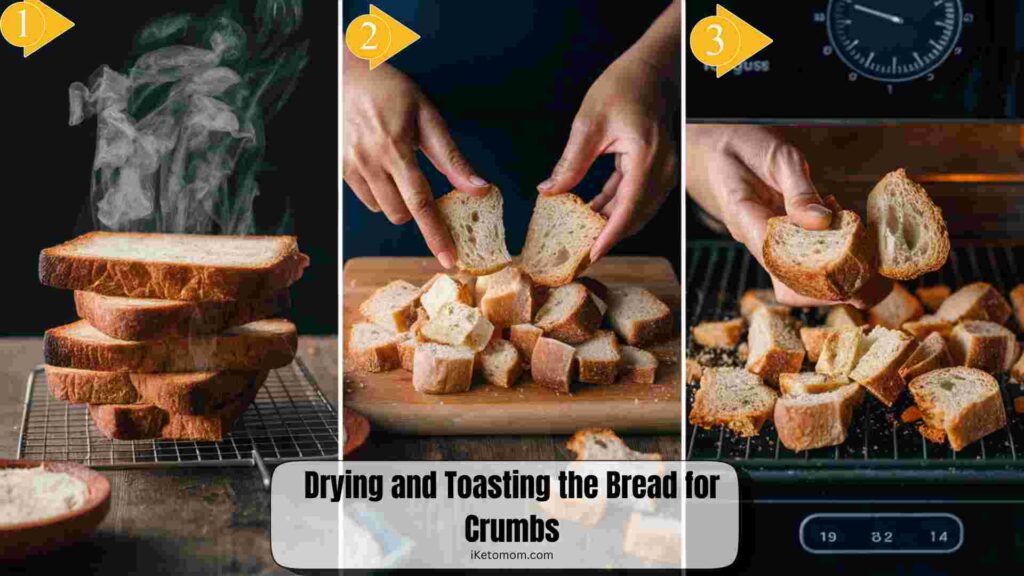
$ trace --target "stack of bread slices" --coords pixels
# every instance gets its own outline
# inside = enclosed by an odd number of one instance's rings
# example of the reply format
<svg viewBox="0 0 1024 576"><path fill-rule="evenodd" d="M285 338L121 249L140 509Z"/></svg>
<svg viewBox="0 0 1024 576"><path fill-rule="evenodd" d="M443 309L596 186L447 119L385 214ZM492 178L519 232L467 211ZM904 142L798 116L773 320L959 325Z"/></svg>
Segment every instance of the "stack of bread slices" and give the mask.
<svg viewBox="0 0 1024 576"><path fill-rule="evenodd" d="M514 265L505 245L501 194L494 188L479 198L455 190L439 200L439 206L456 244L459 275L437 274L421 287L397 279L378 289L358 307L363 321L352 324L346 343L350 363L361 371L380 372L403 368L412 372L413 388L428 395L467 392L475 380L506 388L513 387L527 369L535 383L562 392L570 392L573 383L610 384L622 377L641 383L653 383L659 359L645 348L671 339L674 323L670 309L647 289L631 286L610 288L593 278L579 276L589 264L590 249L605 223L603 218L572 193L538 198L519 264Z"/></svg>
<svg viewBox="0 0 1024 576"><path fill-rule="evenodd" d="M1010 371L1015 379L1024 380L1024 366L1015 334L1003 326L1011 314L1011 306L993 285L978 281L953 292L943 285L918 288L916 296L899 283L866 313L846 304L828 308L823 326L800 326L788 308L776 302L771 291L749 290L740 301L741 319L703 323L693 328L693 340L703 348L738 348L743 328L747 328L745 367L703 366L692 358L687 361L688 378L701 379L689 421L704 427L723 425L744 436L755 436L766 421L773 420L781 443L796 452L845 443L853 415L868 393L889 408L912 402L897 420L915 424L927 440L949 443L955 451L1005 426L1007 419L996 375ZM943 264L950 249L941 215L921 188L900 170L886 176L870 194L868 220L876 234L880 275L908 281ZM858 242L852 213L841 213L840 224L825 232L798 231L779 220L774 221L780 235L766 250L766 264L788 262L781 274L789 286L813 287L815 297L827 299L855 297L853 286L863 280L860 271L871 270L876 255L851 248ZM1024 327L1024 284L1010 293L1020 324Z"/></svg>
<svg viewBox="0 0 1024 576"><path fill-rule="evenodd" d="M97 428L109 438L125 440L146 439L221 440L251 403L272 369L290 365L298 345L295 325L276 316L289 306L288 287L301 277L309 259L299 251L294 236L218 236L93 232L41 252L38 272L43 285L72 290L79 320L47 331L43 342L47 379L53 396L71 403L86 404Z"/></svg>

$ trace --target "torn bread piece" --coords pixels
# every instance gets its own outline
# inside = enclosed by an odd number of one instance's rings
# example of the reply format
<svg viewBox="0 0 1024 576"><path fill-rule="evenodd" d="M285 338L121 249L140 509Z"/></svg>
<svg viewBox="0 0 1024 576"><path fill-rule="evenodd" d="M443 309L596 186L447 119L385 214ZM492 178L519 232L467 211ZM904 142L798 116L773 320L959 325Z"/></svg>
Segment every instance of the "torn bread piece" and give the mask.
<svg viewBox="0 0 1024 576"><path fill-rule="evenodd" d="M568 394L575 374L575 347L551 338L542 337L537 340L533 350L531 364L531 375L533 380L540 385Z"/></svg>
<svg viewBox="0 0 1024 576"><path fill-rule="evenodd" d="M899 329L906 323L921 317L924 313L924 309L918 300L899 283L895 283L889 295L879 303L868 310L868 322L872 325L880 325L890 329Z"/></svg>
<svg viewBox="0 0 1024 576"><path fill-rule="evenodd" d="M990 284L983 282L976 282L967 285L958 290L948 297L937 310L936 315L954 324L967 320L984 320L1003 325L1013 312L1010 306L999 292Z"/></svg>
<svg viewBox="0 0 1024 576"><path fill-rule="evenodd" d="M646 453L635 451L629 448L621 438L611 429L590 428L577 431L566 443L566 448L576 455L576 460L585 461L658 461L662 459L660 453Z"/></svg>
<svg viewBox="0 0 1024 576"><path fill-rule="evenodd" d="M955 364L978 369L995 374L1009 371L1020 354L1020 348L1013 332L1001 325L994 322L975 320L966 320L956 325L949 339L949 349Z"/></svg>
<svg viewBox="0 0 1024 576"><path fill-rule="evenodd" d="M569 344L579 344L591 338L601 323L601 315L583 284L571 283L552 290L544 305L538 310L534 319L534 325L544 331L545 335Z"/></svg>
<svg viewBox="0 0 1024 576"><path fill-rule="evenodd" d="M899 370L899 375L908 382L921 375L936 369L953 366L953 362L944 338L937 333L933 332L923 339L920 345Z"/></svg>
<svg viewBox="0 0 1024 576"><path fill-rule="evenodd" d="M766 307L756 311L751 315L748 336L749 355L746 364L747 370L759 376L772 385L777 385L778 374L799 372L805 356L805 350L792 320L772 313Z"/></svg>
<svg viewBox="0 0 1024 576"><path fill-rule="evenodd" d="M521 359L518 351L509 341L501 339L493 339L479 355L477 368L484 380L490 384L504 388L510 388L517 382L523 371Z"/></svg>
<svg viewBox="0 0 1024 576"><path fill-rule="evenodd" d="M531 280L516 267L509 266L491 276L485 293L479 302L479 307L487 319L498 328L506 328L515 324L530 323L539 309L543 299L540 288L534 286Z"/></svg>
<svg viewBox="0 0 1024 576"><path fill-rule="evenodd" d="M936 312L941 305L951 294L951 288L943 284L930 286L923 286L916 289L915 294L927 311L932 313Z"/></svg>
<svg viewBox="0 0 1024 576"><path fill-rule="evenodd" d="M786 448L795 451L800 451L839 445L846 441L855 408L862 404L864 397L864 388L856 384L847 384L833 390L821 393L783 396L776 401L774 408L774 422L780 440Z"/></svg>
<svg viewBox="0 0 1024 576"><path fill-rule="evenodd" d="M900 168L884 176L868 195L867 204L867 221L875 237L879 253L879 272L884 276L898 280L910 280L941 268L948 258L950 244L942 212L933 202L923 187L909 178L904 169Z"/></svg>
<svg viewBox="0 0 1024 576"><path fill-rule="evenodd" d="M538 339L543 336L543 330L531 324L517 324L509 328L509 340L516 348L519 352L522 360L528 366L532 360L533 349Z"/></svg>
<svg viewBox="0 0 1024 576"><path fill-rule="evenodd" d="M724 348L735 348L741 340L745 324L743 318L734 318L729 320L719 321L707 321L697 324L693 329L693 337L695 342L705 347Z"/></svg>
<svg viewBox="0 0 1024 576"><path fill-rule="evenodd" d="M802 372L800 373L785 373L779 375L779 388L781 393L786 396L795 396L809 394L818 394L831 391L850 383L848 378L840 375L835 376L813 372Z"/></svg>
<svg viewBox="0 0 1024 576"><path fill-rule="evenodd" d="M416 344L413 362L413 387L419 392L429 394L445 394L465 392L471 387L476 353L472 349L460 346L452 346L430 342Z"/></svg>
<svg viewBox="0 0 1024 576"><path fill-rule="evenodd" d="M430 279L421 289L421 294L419 301L428 318L436 316L443 305L449 302L459 302L468 306L473 306L473 297L469 286L458 279L448 275L439 273Z"/></svg>
<svg viewBox="0 0 1024 576"><path fill-rule="evenodd" d="M652 354L644 350L630 346L625 345L621 347L621 354L622 360L620 368L620 372L629 380L636 383L645 384L652 384L655 382L658 365L658 359Z"/></svg>
<svg viewBox="0 0 1024 576"><path fill-rule="evenodd" d="M951 367L932 371L917 377L910 383L909 388L916 404L920 409L926 425L945 434L952 448L956 451L1006 426L1007 419L998 382L993 376L981 370L965 367Z"/></svg>
<svg viewBox="0 0 1024 576"><path fill-rule="evenodd" d="M833 328L856 327L866 324L863 313L853 306L846 304L842 304L830 307L825 323L827 327Z"/></svg>
<svg viewBox="0 0 1024 576"><path fill-rule="evenodd" d="M863 329L859 327L845 327L837 330L825 340L814 371L839 379L848 378L865 352L868 348Z"/></svg>
<svg viewBox="0 0 1024 576"><path fill-rule="evenodd" d="M419 288L403 280L395 280L374 291L369 298L360 304L359 311L365 319L396 333L406 332L417 318L416 313L421 293Z"/></svg>
<svg viewBox="0 0 1024 576"><path fill-rule="evenodd" d="M689 418L691 424L707 428L723 425L744 438L757 435L763 425L772 415L777 397L776 391L770 387L765 385L760 377L745 370L734 368L709 368L704 370Z"/></svg>
<svg viewBox="0 0 1024 576"><path fill-rule="evenodd" d="M898 330L892 330L877 325L865 338L868 348L850 374L850 378L867 389L886 406L892 406L906 386L906 382L900 377L898 371L914 351L916 344L912 337Z"/></svg>
<svg viewBox="0 0 1024 576"><path fill-rule="evenodd" d="M836 331L835 328L825 327L801 327L799 332L801 340L807 353L807 360L813 363L817 362L821 351L827 338Z"/></svg>
<svg viewBox="0 0 1024 576"><path fill-rule="evenodd" d="M351 326L347 346L349 358L357 370L374 373L394 370L402 365L399 349L399 342L404 340L393 332L373 323L356 323Z"/></svg>
<svg viewBox="0 0 1024 576"><path fill-rule="evenodd" d="M755 310L762 307L766 307L774 313L786 316L790 315L792 310L790 307L779 304L772 289L750 289L745 292L740 300L740 306L741 316L748 320Z"/></svg>
<svg viewBox="0 0 1024 576"><path fill-rule="evenodd" d="M436 204L455 244L456 252L456 266L461 270L476 276L491 274L507 266L512 262L506 246L503 219L503 198L499 189L491 185L488 192L482 196L454 190L437 200Z"/></svg>
<svg viewBox="0 0 1024 576"><path fill-rule="evenodd" d="M568 193L553 195L540 195L537 199L522 252L523 269L536 284L553 287L567 284L584 271L590 263L590 250L606 224L606 219L592 209L576 195Z"/></svg>
<svg viewBox="0 0 1024 576"><path fill-rule="evenodd" d="M656 296L646 289L634 286L614 288L609 291L607 302L609 307L607 315L608 322L618 335L628 344L640 347L671 338L673 334L674 320L671 310Z"/></svg>
<svg viewBox="0 0 1024 576"><path fill-rule="evenodd" d="M785 216L770 218L763 247L764 265L773 275L796 292L808 297L828 301L850 300L877 272L877 252L873 241L856 213L845 210L833 215L830 227L824 230L808 230L793 223Z"/></svg>
<svg viewBox="0 0 1024 576"><path fill-rule="evenodd" d="M476 352L483 350L490 341L494 332L494 327L482 314L477 308L473 308L459 302L448 302L439 309L437 315L424 324L420 330L422 336L434 342L455 346L464 346Z"/></svg>
<svg viewBox="0 0 1024 576"><path fill-rule="evenodd" d="M578 368L578 380L584 383L605 385L614 383L617 377L622 356L620 347L613 332L602 330L598 330L592 338L575 346L576 350L575 356Z"/></svg>
<svg viewBox="0 0 1024 576"><path fill-rule="evenodd" d="M952 323L935 315L925 315L917 319L907 322L902 325L902 329L919 340L923 340L929 335L933 333L939 334L942 338L947 338L951 335L953 328Z"/></svg>

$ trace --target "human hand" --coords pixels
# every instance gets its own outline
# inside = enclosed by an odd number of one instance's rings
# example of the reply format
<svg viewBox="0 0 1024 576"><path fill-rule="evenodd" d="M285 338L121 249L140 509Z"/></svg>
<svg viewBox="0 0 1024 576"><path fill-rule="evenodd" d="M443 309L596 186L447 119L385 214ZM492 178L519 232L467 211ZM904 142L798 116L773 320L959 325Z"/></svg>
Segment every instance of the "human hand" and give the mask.
<svg viewBox="0 0 1024 576"><path fill-rule="evenodd" d="M454 264L455 247L434 200L430 185L418 167L416 152L421 149L436 168L446 176L453 187L471 194L485 194L489 184L477 175L456 146L441 115L413 81L400 71L386 63L370 72L363 61L356 60L346 67L344 78L343 159L343 178L359 199L373 212L383 212L391 223L401 225L414 218L430 250L446 269Z"/></svg>
<svg viewBox="0 0 1024 576"><path fill-rule="evenodd" d="M768 219L775 216L786 215L797 225L810 230L827 229L833 213L826 207L810 179L808 165L802 153L773 130L754 125L689 125L687 129L687 190L691 197L709 213L723 223L734 238L746 245L751 254L763 265L763 246ZM837 304L801 296L772 275L773 286L778 302L792 306L824 306ZM861 308L872 306L886 296L892 283L879 279L849 303Z"/></svg>

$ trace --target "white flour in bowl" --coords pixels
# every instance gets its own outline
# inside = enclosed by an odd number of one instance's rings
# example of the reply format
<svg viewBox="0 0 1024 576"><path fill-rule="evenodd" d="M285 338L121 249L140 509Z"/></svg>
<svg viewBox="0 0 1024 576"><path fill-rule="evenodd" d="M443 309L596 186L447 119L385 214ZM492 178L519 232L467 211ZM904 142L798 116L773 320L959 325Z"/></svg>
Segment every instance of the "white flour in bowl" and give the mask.
<svg viewBox="0 0 1024 576"><path fill-rule="evenodd" d="M37 468L24 468L0 469L0 526L22 523L57 516L76 509L84 504L88 491L87 485L81 480L64 473L49 472L41 466Z"/></svg>

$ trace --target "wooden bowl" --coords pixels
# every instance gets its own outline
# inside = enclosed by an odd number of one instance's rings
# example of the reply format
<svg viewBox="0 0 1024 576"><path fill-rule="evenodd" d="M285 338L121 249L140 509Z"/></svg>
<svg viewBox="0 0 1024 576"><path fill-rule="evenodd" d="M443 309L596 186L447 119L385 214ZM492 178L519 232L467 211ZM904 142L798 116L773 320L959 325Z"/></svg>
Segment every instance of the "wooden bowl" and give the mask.
<svg viewBox="0 0 1024 576"><path fill-rule="evenodd" d="M369 434L370 428L369 422L364 416L353 410L347 408L343 408L344 443L343 454L346 456L364 444Z"/></svg>
<svg viewBox="0 0 1024 576"><path fill-rule="evenodd" d="M42 465L46 471L67 474L84 482L88 488L84 504L77 509L57 516L11 525L0 525L0 560L13 560L52 550L81 540L89 536L103 520L109 511L111 490L109 482L104 476L89 468L78 464L66 462L48 462L0 459L0 469L21 468L35 468Z"/></svg>

